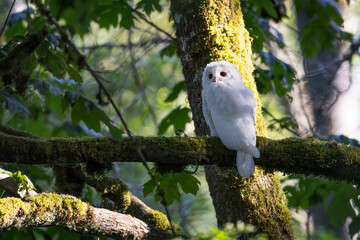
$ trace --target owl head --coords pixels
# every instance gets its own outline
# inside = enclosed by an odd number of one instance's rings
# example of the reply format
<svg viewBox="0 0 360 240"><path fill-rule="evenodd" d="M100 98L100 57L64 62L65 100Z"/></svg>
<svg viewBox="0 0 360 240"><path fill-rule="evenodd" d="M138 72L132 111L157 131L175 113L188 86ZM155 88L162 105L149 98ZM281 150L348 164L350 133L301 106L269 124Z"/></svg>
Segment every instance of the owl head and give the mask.
<svg viewBox="0 0 360 240"><path fill-rule="evenodd" d="M242 82L242 78L240 73L234 65L227 61L220 61L216 62L212 62L207 65L204 70L202 78L202 85L203 89L214 83L217 84L225 84L231 86L239 84L243 83Z"/></svg>

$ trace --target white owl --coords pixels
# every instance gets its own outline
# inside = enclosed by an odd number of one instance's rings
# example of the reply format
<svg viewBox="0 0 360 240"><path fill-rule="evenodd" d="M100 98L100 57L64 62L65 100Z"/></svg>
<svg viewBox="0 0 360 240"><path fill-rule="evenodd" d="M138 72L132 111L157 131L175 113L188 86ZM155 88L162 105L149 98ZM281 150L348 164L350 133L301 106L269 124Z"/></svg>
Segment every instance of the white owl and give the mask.
<svg viewBox="0 0 360 240"><path fill-rule="evenodd" d="M202 108L205 119L210 128L211 136L218 136L226 147L237 152L237 169L242 177L248 177L255 172L255 165L252 157L258 158L260 153L256 146L255 119L254 117L256 105L252 91L243 84L241 74L234 65L227 61L210 62L204 70L202 78Z"/></svg>

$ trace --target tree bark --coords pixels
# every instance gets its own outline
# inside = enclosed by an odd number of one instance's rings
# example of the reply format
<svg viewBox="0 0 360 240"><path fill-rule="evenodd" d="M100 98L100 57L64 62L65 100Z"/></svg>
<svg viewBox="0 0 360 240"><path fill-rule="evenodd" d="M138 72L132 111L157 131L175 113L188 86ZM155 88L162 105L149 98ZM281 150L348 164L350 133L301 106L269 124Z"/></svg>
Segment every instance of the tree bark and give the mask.
<svg viewBox="0 0 360 240"><path fill-rule="evenodd" d="M165 231L160 230L151 225L129 215L113 212L106 209L95 208L71 196L65 195L51 194L42 194L23 200L16 198L4 198L0 199L0 229L4 229L10 227L14 227L19 228L31 226L60 226L79 233L87 233L104 236L111 236L120 239L162 239L169 238L169 234Z"/></svg>
<svg viewBox="0 0 360 240"><path fill-rule="evenodd" d="M238 67L244 82L254 93L257 102L256 121L257 136L266 136L265 124L261 112L261 105L252 74L253 68L251 60L251 40L244 26L239 1L233 0L223 1L219 0L203 1L180 1L172 0L171 5L171 11L175 22L178 50L182 62L188 95L195 125L195 133L201 136L208 135L209 131L203 116L201 106L201 77L204 66L211 61L228 60ZM249 178L241 178L234 167L230 168L223 168L211 166L206 166L205 171L219 226L227 222L236 222L240 220L256 225L260 231L267 233L273 239L294 239L291 217L287 208L286 199L278 179L274 174L266 174L261 170L257 169L254 175ZM244 240L249 236L243 236Z"/></svg>

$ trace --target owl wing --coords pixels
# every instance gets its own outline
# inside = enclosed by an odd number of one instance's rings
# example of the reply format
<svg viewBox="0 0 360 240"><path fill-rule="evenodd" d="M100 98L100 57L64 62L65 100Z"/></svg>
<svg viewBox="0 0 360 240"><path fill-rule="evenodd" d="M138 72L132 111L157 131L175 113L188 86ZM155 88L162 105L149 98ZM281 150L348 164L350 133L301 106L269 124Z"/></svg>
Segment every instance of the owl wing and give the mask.
<svg viewBox="0 0 360 240"><path fill-rule="evenodd" d="M231 111L232 113L239 114L249 114L254 117L255 114L256 104L254 97L254 96L251 90L243 84L240 84L233 88L233 87L226 86L222 87L223 94L226 94L228 98L229 105L231 105L232 106Z"/></svg>
<svg viewBox="0 0 360 240"><path fill-rule="evenodd" d="M218 135L215 128L211 115L206 98L207 98L206 94L207 95L212 93L207 90L209 89L203 89L202 94L202 108L203 114L205 118L205 120L210 129L211 136L218 136Z"/></svg>
<svg viewBox="0 0 360 240"><path fill-rule="evenodd" d="M214 89L215 97L211 100L215 103L209 107L209 109L214 126L221 140L227 148L244 152L254 156L258 155L258 151L255 146L256 144L255 124L254 114L256 106L252 92L244 84L243 87L235 88L229 87L225 85L222 85Z"/></svg>
<svg viewBox="0 0 360 240"><path fill-rule="evenodd" d="M211 113L214 125L219 136L224 145L228 148L233 150L242 151L251 155L258 155L254 148L256 144L256 137L254 124L253 117L249 116L243 116L236 118L230 118L226 116L222 116L218 114Z"/></svg>

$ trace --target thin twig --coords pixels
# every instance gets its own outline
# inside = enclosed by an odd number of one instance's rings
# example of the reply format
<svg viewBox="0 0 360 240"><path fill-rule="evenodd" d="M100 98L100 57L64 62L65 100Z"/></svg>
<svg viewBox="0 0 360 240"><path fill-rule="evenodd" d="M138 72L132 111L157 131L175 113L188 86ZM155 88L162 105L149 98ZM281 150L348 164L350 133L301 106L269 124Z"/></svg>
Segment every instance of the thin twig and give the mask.
<svg viewBox="0 0 360 240"><path fill-rule="evenodd" d="M130 46L129 44L121 44L107 43L95 45L86 46L78 47L81 49L85 49L91 51L93 51L100 48L112 48L129 49L131 46L133 47L145 47L149 45L165 43L170 44L170 42L172 41L167 38L155 37L157 38L150 39L146 41L140 41L136 43L131 43L133 44Z"/></svg>
<svg viewBox="0 0 360 240"><path fill-rule="evenodd" d="M130 103L125 106L122 111L124 113L128 111L139 99L141 97L142 93L140 91L136 93L136 94Z"/></svg>
<svg viewBox="0 0 360 240"><path fill-rule="evenodd" d="M136 66L136 62L135 55L133 50L133 46L131 40L132 34L133 32L131 27L129 30L128 39L128 41L130 49L130 53L131 67L135 81L136 84L139 89L143 100L145 104L146 105L147 105L149 112L152 118L155 125L156 127L157 123L157 118L153 109L148 99L146 94L145 89L140 79L139 73Z"/></svg>
<svg viewBox="0 0 360 240"><path fill-rule="evenodd" d="M110 94L103 84L99 75L93 70L89 64L85 59L84 65L93 77L103 91L106 96L120 119L124 127L127 134L134 144L133 145L142 162L151 178L154 183L159 191L159 194L162 200L161 202L164 206L169 223L171 227L172 233L174 236L176 235L171 219L165 197L164 192L160 187L154 175L151 171L143 154L138 145L134 140L131 132L127 124L120 111L113 100ZM75 44L71 41L67 34L52 15L48 9L44 6L40 0L33 0L35 4L38 8L41 13L45 16L50 24L54 25L57 30L60 34L62 38L65 42L67 44L73 49L74 53L80 57L82 57L82 55L79 51Z"/></svg>
<svg viewBox="0 0 360 240"><path fill-rule="evenodd" d="M134 8L126 2L124 1L122 1L124 5L126 5L132 12L136 13L139 18L140 18L148 24L156 29L161 32L168 36L171 40L175 41L176 39L171 35L167 32L156 25L150 21L145 17L144 18L144 14Z"/></svg>
<svg viewBox="0 0 360 240"><path fill-rule="evenodd" d="M31 31L31 22L30 9L29 0L25 0L27 7L27 15L26 13L27 17L26 15L27 19L27 21L28 27L27 25L28 31L29 34Z"/></svg>
<svg viewBox="0 0 360 240"><path fill-rule="evenodd" d="M273 118L274 121L278 123L282 122L273 115L264 107L262 109L264 112L266 114ZM298 136L300 135L296 132L285 126L283 128L287 130L296 136L300 137Z"/></svg>
<svg viewBox="0 0 360 240"><path fill-rule="evenodd" d="M17 0L14 0L11 6L5 21L2 28L0 33L0 37L1 37L5 29L6 23L7 25L8 20L13 8L16 1Z"/></svg>

